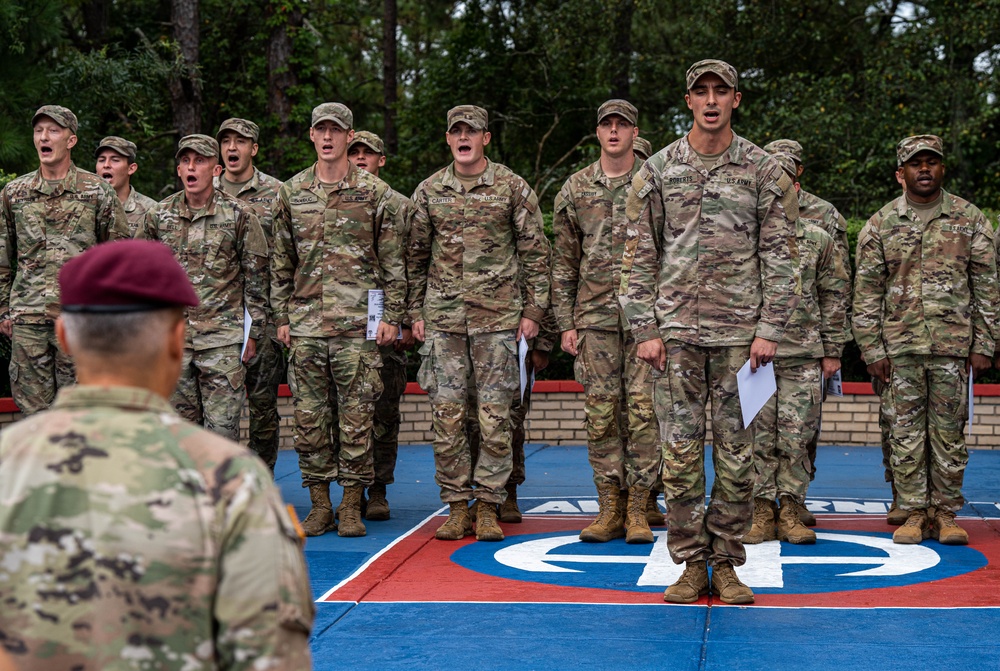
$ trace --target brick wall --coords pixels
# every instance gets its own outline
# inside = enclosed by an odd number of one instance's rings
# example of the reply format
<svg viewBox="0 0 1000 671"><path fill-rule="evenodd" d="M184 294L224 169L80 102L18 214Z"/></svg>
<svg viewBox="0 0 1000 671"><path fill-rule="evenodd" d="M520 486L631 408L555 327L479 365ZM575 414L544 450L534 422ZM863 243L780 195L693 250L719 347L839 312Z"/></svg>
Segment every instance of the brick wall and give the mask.
<svg viewBox="0 0 1000 671"><path fill-rule="evenodd" d="M582 389L576 382L538 381L535 386L527 426L527 437L530 442L556 444L582 444L586 442ZM878 402L868 383L844 383L844 398L830 398L824 403L821 438L821 444L856 445L878 445L880 441L877 416ZM976 385L975 416L968 446L981 449L1000 449L1000 385ZM433 440L429 397L411 382L401 404L400 443L428 443ZM279 412L282 418L281 447L288 450L293 447L292 406L287 387L283 386L279 400ZM0 429L21 417L10 399L0 399ZM248 422L244 416L241 430L245 441Z"/></svg>

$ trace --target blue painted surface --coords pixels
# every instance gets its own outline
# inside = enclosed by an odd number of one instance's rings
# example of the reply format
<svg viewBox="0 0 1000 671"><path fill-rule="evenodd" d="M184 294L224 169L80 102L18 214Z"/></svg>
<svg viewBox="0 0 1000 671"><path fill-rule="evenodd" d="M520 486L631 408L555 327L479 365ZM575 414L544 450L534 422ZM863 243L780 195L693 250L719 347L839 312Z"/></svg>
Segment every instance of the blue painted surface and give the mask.
<svg viewBox="0 0 1000 671"><path fill-rule="evenodd" d="M812 670L892 671L902 669L1000 670L1000 609L980 608L857 609L728 607L641 605L450 603L379 603L364 601L360 603L319 603L312 642L315 670L363 667L382 669L573 669ZM308 540L306 548L314 594L318 597L347 577L399 535L405 533L441 507L430 446L401 446L395 482L388 491L393 520L368 523L369 536L346 540L332 534ZM809 499L851 498L886 501L890 492L882 477L881 452L876 448L820 447L817 478L810 489ZM528 446L527 483L518 490L521 497L595 497L585 448L577 446ZM1000 518L1000 452L973 451L966 475L965 496L976 504L967 507L968 513ZM281 452L275 474L284 496L303 517L310 507L306 490L301 488L294 452ZM1000 519L990 526L1000 534Z"/></svg>

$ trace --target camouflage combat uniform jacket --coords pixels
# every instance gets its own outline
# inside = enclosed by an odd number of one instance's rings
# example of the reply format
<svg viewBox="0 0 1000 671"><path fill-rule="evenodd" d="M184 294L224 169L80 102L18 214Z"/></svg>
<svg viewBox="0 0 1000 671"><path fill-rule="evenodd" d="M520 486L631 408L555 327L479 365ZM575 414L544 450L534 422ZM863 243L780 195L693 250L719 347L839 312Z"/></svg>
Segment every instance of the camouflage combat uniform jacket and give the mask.
<svg viewBox="0 0 1000 671"><path fill-rule="evenodd" d="M142 388L79 386L61 390L52 408L5 430L0 438L0 615L0 637L22 671L146 668L177 670L310 668L308 638L315 610L296 530L266 467L240 446L180 419L163 399Z"/></svg>
<svg viewBox="0 0 1000 671"><path fill-rule="evenodd" d="M618 293L626 234L625 206L630 187L630 180L612 191L611 180L604 173L598 161L569 177L556 197L553 218L555 237L552 267L552 304L559 332L575 329L594 329L612 331L627 327L618 300ZM636 157L630 175L634 176L643 165L643 161Z"/></svg>
<svg viewBox="0 0 1000 671"><path fill-rule="evenodd" d="M822 228L832 237L838 254L849 275L851 274L849 247L846 220L832 204L810 193L800 189L798 193L799 213L800 218L808 219Z"/></svg>
<svg viewBox="0 0 1000 671"><path fill-rule="evenodd" d="M964 199L942 190L941 208L927 225L920 223L902 195L884 206L865 224L858 238L853 313L853 331L864 361L871 364L884 358L911 355L966 357L973 353L992 356L994 352L997 308L999 300L992 226L980 210Z"/></svg>
<svg viewBox="0 0 1000 671"><path fill-rule="evenodd" d="M407 287L402 235L406 232L406 205L384 181L351 164L348 174L337 184L324 186L315 174L315 165L292 177L281 187L274 223L275 247L271 262L271 295L276 325L290 325L290 335L323 338L337 336L365 337L368 318L369 290L382 289L384 293L384 322L398 325L403 320Z"/></svg>
<svg viewBox="0 0 1000 671"><path fill-rule="evenodd" d="M239 200L250 205L257 217L268 243L268 260L273 254L274 247L273 228L273 223L281 181L261 171L255 167L251 179L241 187L239 192L235 197ZM268 262L267 267L268 276L265 282L265 296L267 319L266 331L270 337L276 338L276 331L273 318L273 313L270 303L270 279ZM214 180L215 187L221 190L221 178L217 176Z"/></svg>
<svg viewBox="0 0 1000 671"><path fill-rule="evenodd" d="M627 205L628 227L619 298L637 343L660 337L703 347L749 345L755 336L778 342L783 338L785 325L798 301L796 277L795 224L798 215L793 184L775 160L752 143L734 134L732 144L708 172L685 136L650 158L635 176Z"/></svg>
<svg viewBox="0 0 1000 671"><path fill-rule="evenodd" d="M821 227L801 217L796 222L801 288L801 299L788 322L777 352L777 358L840 358L845 344L850 338L850 326L848 318L848 308L851 300L850 277L844 266L833 238Z"/></svg>
<svg viewBox="0 0 1000 671"><path fill-rule="evenodd" d="M245 204L215 188L208 206L193 213L187 204L183 190L166 198L147 214L143 227L136 237L160 241L168 245L187 272L200 302L198 306L187 308L188 338L194 350L198 351L241 343L244 337L244 307L254 321L248 337L255 339L260 338L265 321L267 242L256 216Z"/></svg>
<svg viewBox="0 0 1000 671"><path fill-rule="evenodd" d="M134 236L137 230L142 227L146 212L157 205L157 201L136 191L135 188L130 186L130 192L128 197L123 204L123 208L128 222L130 236Z"/></svg>
<svg viewBox="0 0 1000 671"><path fill-rule="evenodd" d="M130 237L126 215L113 189L96 175L71 165L67 176L55 186L51 185L36 171L21 176L6 185L0 193L0 224L2 228L0 256L0 319L10 316L16 323L43 324L56 318L60 311L60 295L58 285L58 272L64 263L94 245L109 240ZM11 273L16 264L16 274Z"/></svg>
<svg viewBox="0 0 1000 671"><path fill-rule="evenodd" d="M469 335L517 329L522 316L541 323L549 306L550 289L549 270L550 250L536 196L526 182L505 166L489 161L486 170L472 189L467 193L454 173L454 163L440 170L419 184L412 198L414 207L408 262L410 282L409 311L412 322L424 320L426 329Z"/></svg>

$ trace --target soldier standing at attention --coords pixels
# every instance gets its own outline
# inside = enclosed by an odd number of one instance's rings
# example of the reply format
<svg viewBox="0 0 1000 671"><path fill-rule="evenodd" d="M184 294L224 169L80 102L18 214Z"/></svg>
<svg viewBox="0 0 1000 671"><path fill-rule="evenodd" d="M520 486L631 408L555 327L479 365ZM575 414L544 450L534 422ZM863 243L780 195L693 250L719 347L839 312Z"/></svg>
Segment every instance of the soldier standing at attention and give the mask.
<svg viewBox="0 0 1000 671"><path fill-rule="evenodd" d="M181 376L172 400L180 415L234 441L239 440L239 423L245 398L245 363L253 358L265 323L267 243L256 216L248 206L213 186L213 179L222 169L218 162L218 144L212 137L196 134L181 138L176 155L183 190L165 199L149 212L137 237L161 241L170 247L186 271L199 296L199 307L187 309L188 336ZM242 358L245 309L253 322Z"/></svg>
<svg viewBox="0 0 1000 671"><path fill-rule="evenodd" d="M112 188L93 173L76 168L70 153L77 142L78 121L73 111L57 105L46 105L38 109L32 120L34 145L39 158L39 169L19 177L4 186L0 194L0 332L12 339L9 373L14 401L26 416L48 408L54 399L58 388L72 384L74 378L73 363L57 346L53 325L59 313L59 291L56 279L59 267L94 244L112 239L129 237L128 225L124 211Z"/></svg>
<svg viewBox="0 0 1000 671"><path fill-rule="evenodd" d="M122 205L127 218L130 236L141 226L147 211L156 205L157 201L136 191L130 183L131 176L139 169L136 162L137 150L136 144L118 136L108 136L101 141L95 153L96 164L95 173L112 187Z"/></svg>
<svg viewBox="0 0 1000 671"><path fill-rule="evenodd" d="M309 488L312 507L303 524L306 535L319 535L336 528L340 536L364 536L367 531L360 517L363 491L374 484L373 445L373 418L376 400L382 392L380 346L392 346L405 310L406 278L402 238L406 229L403 202L384 181L354 166L348 159L348 148L354 136L352 112L341 103L324 103L314 108L309 136L315 147L318 162L283 183L275 217L275 250L271 262L271 294L279 340L291 348L289 380L295 404L295 444L304 486ZM374 342L366 339L370 291L384 291L384 309ZM339 528L335 525L329 489L334 480L344 488L339 509Z"/></svg>
<svg viewBox="0 0 1000 671"><path fill-rule="evenodd" d="M655 540L646 516L650 506L658 511L652 491L659 476L659 430L653 408L653 387L650 367L636 357L636 344L630 333L617 297L626 235L625 204L633 178L644 162L633 154L633 143L638 135L636 107L624 100L612 99L599 106L596 133L602 150L599 160L568 178L556 197L553 219L555 238L552 268L552 301L563 350L575 357L574 370L577 381L584 386L589 459L598 496L599 511L595 520L580 533L580 541L603 542L624 536L629 543L648 543Z"/></svg>
<svg viewBox="0 0 1000 671"><path fill-rule="evenodd" d="M850 299L850 278L830 235L811 221L800 216L796 221L801 299L787 324L774 361L777 390L766 403L754 423L754 508L752 528L743 539L744 544L755 544L776 539L796 544L815 544L816 535L800 518L810 480L808 449L819 429L822 399L821 378L829 378L840 369L843 347L850 337L848 310ZM795 164L790 154L772 153L790 178L795 179ZM776 535L775 499L780 501Z"/></svg>
<svg viewBox="0 0 1000 671"><path fill-rule="evenodd" d="M968 455L964 435L967 412L969 367L975 376L989 369L995 345L998 290L992 226L980 210L970 203L941 189L945 171L941 138L929 134L904 138L897 147L897 163L902 167L906 191L871 217L859 234L853 310L853 332L870 374L885 384L879 401L890 426L891 463L898 507L908 513L907 521L892 534L894 543L917 544L930 536L945 544L968 544L968 535L954 520L964 501L961 491Z"/></svg>
<svg viewBox="0 0 1000 671"><path fill-rule="evenodd" d="M181 420L168 404L185 358L185 309L200 303L184 271L164 245L151 241L127 240L96 246L65 264L59 274L63 311L54 327L61 346L76 362L79 385L60 390L52 409L5 429L0 440L0 557L4 557L4 578L0 583L0 637L22 671L142 667L179 671L183 669L309 669L309 638L314 612L299 533L266 469L241 446Z"/></svg>
<svg viewBox="0 0 1000 671"><path fill-rule="evenodd" d="M676 563L687 562L681 578L664 592L665 601L690 604L711 589L724 603L752 603L754 593L737 578L734 568L746 562L742 538L750 529L753 505L753 443L751 430L743 425L735 375L748 359L753 370L772 361L795 303L795 200L793 183L772 157L731 130L731 116L741 99L735 68L719 60L695 62L687 72L685 99L694 116L691 132L651 157L635 176L626 209L629 222L622 269L621 302L638 347L637 355L653 367L655 406L660 423L669 553ZM705 508L704 448L706 400L711 397L715 480L707 512ZM712 565L711 585L707 568Z"/></svg>
<svg viewBox="0 0 1000 671"><path fill-rule="evenodd" d="M375 403L373 429L374 480L367 490L366 520L381 521L390 519L390 510L386 495L386 487L394 482L394 472L398 450L398 437L400 421L400 402L406 387L407 350L414 345L412 330L405 318L400 326L401 336L392 343L379 348L383 366L379 370L383 391ZM357 131L348 149L348 158L358 168L366 171L378 178L386 160L384 144L380 137L370 131ZM405 227L400 232L400 243L405 253L409 232L409 213L412 207L409 199L394 190L391 197L398 200L396 207L402 211L402 216L397 220Z"/></svg>
<svg viewBox="0 0 1000 671"><path fill-rule="evenodd" d="M484 156L491 137L486 109L464 104L448 111L446 139L454 161L422 182L413 195L414 208L408 264L410 282L409 309L415 338L423 343L418 381L429 395L433 410L436 481L450 510L448 519L436 532L437 539L457 541L473 531L467 502L476 498L476 539L495 542L505 538L497 520L497 506L504 503L512 464L510 408L518 389L518 340L535 338L549 303L549 247L535 193L521 177ZM477 462L472 465L466 430L469 368L475 373L481 443Z"/></svg>
<svg viewBox="0 0 1000 671"><path fill-rule="evenodd" d="M270 304L269 290L270 282L265 279L265 292L267 324L262 324L263 334L256 342L256 353L246 364L246 383L249 412L249 448L263 460L273 472L279 448L280 417L277 409L278 389L285 375L285 358L277 336ZM222 123L216 136L220 146L225 171L215 179L215 186L230 195L252 207L267 240L269 258L273 250L273 221L280 181L260 171L254 164L258 149L259 127L250 120L231 118Z"/></svg>

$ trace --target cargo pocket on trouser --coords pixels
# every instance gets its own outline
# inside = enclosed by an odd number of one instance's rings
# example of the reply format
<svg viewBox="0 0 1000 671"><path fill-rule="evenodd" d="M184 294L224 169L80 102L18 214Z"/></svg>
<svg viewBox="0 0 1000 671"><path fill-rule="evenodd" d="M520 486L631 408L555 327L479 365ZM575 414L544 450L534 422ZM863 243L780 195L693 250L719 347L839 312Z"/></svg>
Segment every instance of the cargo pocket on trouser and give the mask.
<svg viewBox="0 0 1000 671"><path fill-rule="evenodd" d="M239 357L236 357L236 366L224 373L227 380L234 391L237 391L244 387L246 374L246 369Z"/></svg>
<svg viewBox="0 0 1000 671"><path fill-rule="evenodd" d="M382 364L381 355L375 346L369 349L363 349L359 355L359 366L351 393L354 398L358 398L362 403L369 402L374 403L380 396L384 388L381 378L380 371Z"/></svg>
<svg viewBox="0 0 1000 671"><path fill-rule="evenodd" d="M433 399L437 392L438 387L435 356L434 339L427 339L418 350L421 360L417 375L417 381L420 387Z"/></svg>

